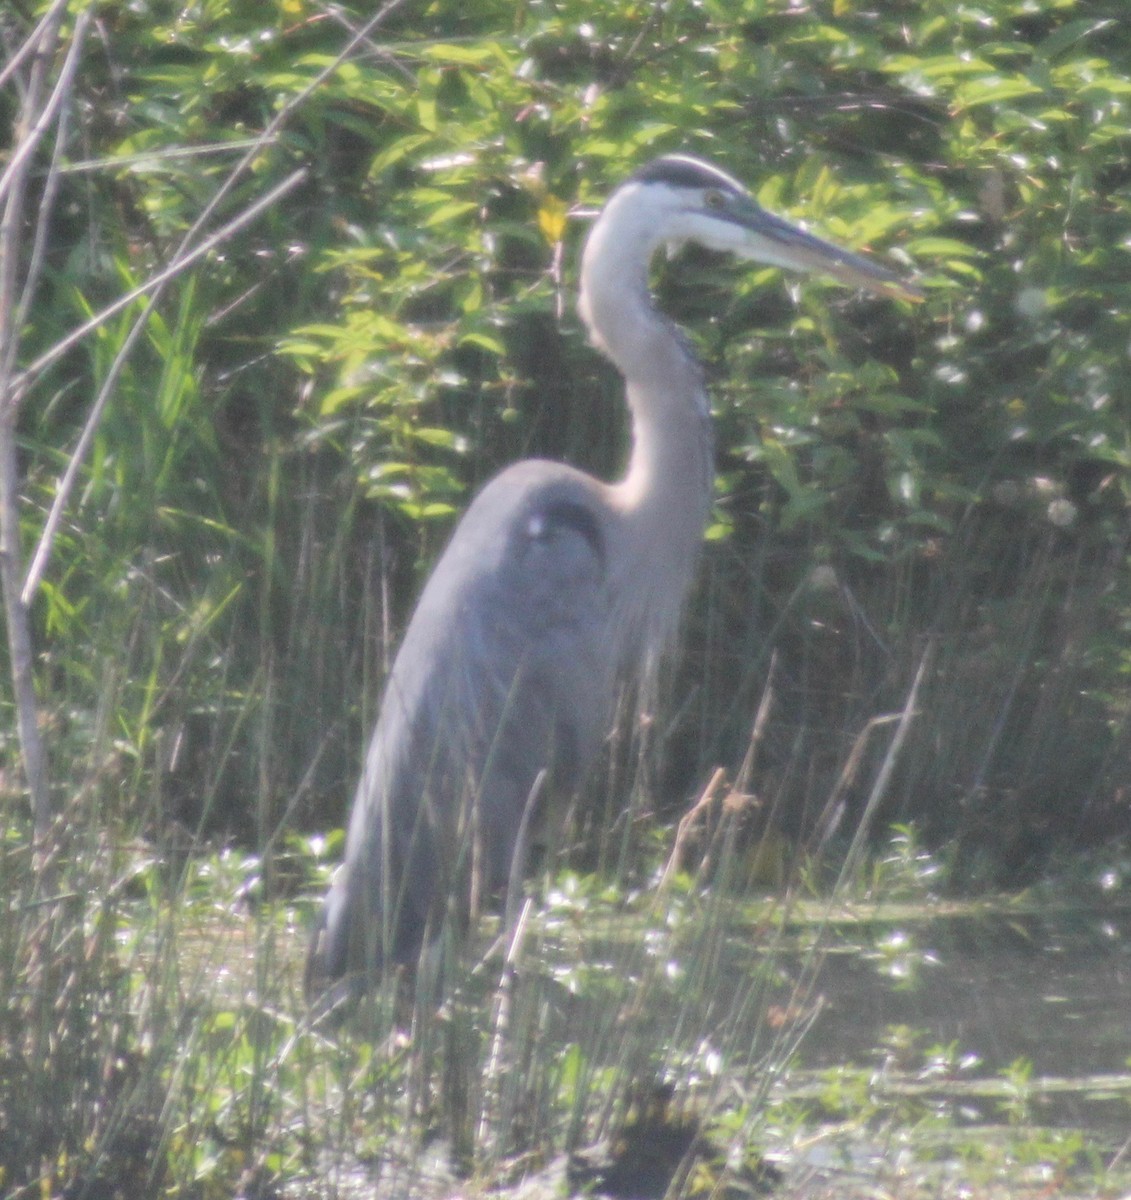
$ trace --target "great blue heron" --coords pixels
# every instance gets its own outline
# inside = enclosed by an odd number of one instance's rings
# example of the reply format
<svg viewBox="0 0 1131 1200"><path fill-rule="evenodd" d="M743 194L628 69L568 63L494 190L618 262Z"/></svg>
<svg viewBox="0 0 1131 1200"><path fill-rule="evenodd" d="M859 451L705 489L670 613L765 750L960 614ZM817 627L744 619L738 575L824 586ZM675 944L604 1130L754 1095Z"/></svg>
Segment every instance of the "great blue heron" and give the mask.
<svg viewBox="0 0 1131 1200"><path fill-rule="evenodd" d="M712 497L713 473L709 410L701 370L687 341L650 300L649 265L658 248L690 242L776 266L821 272L882 295L912 295L892 272L807 234L761 209L738 182L714 166L690 157L668 154L638 170L613 193L590 232L582 258L579 310L593 343L611 359L626 381L634 444L625 477L609 485L563 463L530 459L508 467L481 490L459 523L419 600L390 674L351 815L344 861L326 899L308 959L307 990L316 994L334 980L414 960L447 918L464 921L480 899L505 888L523 849L530 805L577 787L608 731L618 684L649 671L672 640L692 577Z"/></svg>

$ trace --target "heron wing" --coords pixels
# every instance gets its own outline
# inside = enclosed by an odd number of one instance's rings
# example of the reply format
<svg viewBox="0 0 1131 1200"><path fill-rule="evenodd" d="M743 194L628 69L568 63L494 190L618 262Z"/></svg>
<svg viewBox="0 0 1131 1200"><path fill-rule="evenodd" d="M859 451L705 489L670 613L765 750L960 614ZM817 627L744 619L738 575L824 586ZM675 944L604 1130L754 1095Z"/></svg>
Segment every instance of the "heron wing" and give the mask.
<svg viewBox="0 0 1131 1200"><path fill-rule="evenodd" d="M505 888L528 800L540 772L547 769L559 786L574 786L601 744L611 714L617 656L609 645L611 614L607 585L607 514L594 481L559 464L535 461L521 463L490 482L469 508L427 583L393 666L351 815L344 872L326 906L327 968L346 961L413 960L429 927L447 906L465 915L475 900ZM363 955L360 925L369 941Z"/></svg>

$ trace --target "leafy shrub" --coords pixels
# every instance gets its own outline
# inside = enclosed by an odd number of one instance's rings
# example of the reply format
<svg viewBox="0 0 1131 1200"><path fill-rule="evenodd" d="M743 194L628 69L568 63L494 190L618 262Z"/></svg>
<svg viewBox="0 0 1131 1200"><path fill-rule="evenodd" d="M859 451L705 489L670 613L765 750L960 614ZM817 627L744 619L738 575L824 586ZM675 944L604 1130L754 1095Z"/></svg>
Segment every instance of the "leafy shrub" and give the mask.
<svg viewBox="0 0 1131 1200"><path fill-rule="evenodd" d="M54 776L82 775L92 727L112 729L110 771L128 786L133 819L179 817L266 838L283 820L328 823L340 817L383 671L423 574L472 488L517 455L545 453L614 474L626 451L618 381L585 344L571 305L582 222L566 215L597 204L630 168L662 149L705 153L751 183L760 201L919 272L930 298L916 310L689 254L657 277L663 305L691 329L711 373L719 439L719 498L686 657L671 690L690 696L671 737L666 795L686 793L710 762L737 760L772 646L784 664L764 774L789 827L807 830L863 723L902 702L926 637L940 648L888 815L923 818L941 839L1010 821L1019 847L1060 827L1065 787L1084 789L1094 831L1123 828L1115 781L1123 760L1123 528L1128 456L1126 271L1121 269L1128 199L1126 29L1115 10L1000 0L977 9L911 1L883 14L750 1L654 9L563 3L392 11L340 64L352 17L292 3L273 9L235 1L182 8L106 5L72 97L74 169L61 176L43 282L20 348L25 364L161 264L221 188L230 213L301 165L307 179L163 294L103 416L34 609L46 706L61 724ZM87 405L123 344L140 300L39 373L23 411L25 526L30 547ZM287 113L244 172L225 181L250 137ZM969 692L986 711L970 721Z"/></svg>

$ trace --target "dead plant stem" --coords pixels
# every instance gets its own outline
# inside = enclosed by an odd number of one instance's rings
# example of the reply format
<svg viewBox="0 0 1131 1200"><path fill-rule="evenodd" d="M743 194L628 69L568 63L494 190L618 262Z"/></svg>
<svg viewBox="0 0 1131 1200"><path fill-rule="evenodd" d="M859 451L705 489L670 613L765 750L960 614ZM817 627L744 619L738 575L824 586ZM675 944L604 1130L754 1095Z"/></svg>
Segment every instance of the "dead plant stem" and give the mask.
<svg viewBox="0 0 1131 1200"><path fill-rule="evenodd" d="M40 731L34 671L34 655L27 606L21 595L22 564L19 503L19 467L16 438L20 391L12 386L22 317L43 259L34 248L41 247L49 206L41 203L35 220L36 234L25 280L20 284L21 253L28 214L28 180L34 152L65 105L73 80L91 10L80 12L58 79L50 83L66 5L54 4L18 54L19 59L30 58L27 83L21 94L15 125L14 150L0 180L0 342L0 589L3 599L21 759L31 804L34 836L38 848L45 844L52 817L46 752Z"/></svg>
<svg viewBox="0 0 1131 1200"><path fill-rule="evenodd" d="M887 788L911 724L918 711L918 696L929 665L934 657L934 643L927 646L921 658L910 690L902 710L890 745L875 780L846 856L833 893L834 897L840 896L847 881L855 870L861 853L869 835L875 814L887 792Z"/></svg>

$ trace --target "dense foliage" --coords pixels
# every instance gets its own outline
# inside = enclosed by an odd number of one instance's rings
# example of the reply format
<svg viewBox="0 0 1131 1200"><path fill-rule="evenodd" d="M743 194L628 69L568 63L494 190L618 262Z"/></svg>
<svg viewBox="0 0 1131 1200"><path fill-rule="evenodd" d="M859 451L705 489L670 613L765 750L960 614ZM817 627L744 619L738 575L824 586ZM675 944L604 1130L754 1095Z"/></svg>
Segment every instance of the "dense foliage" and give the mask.
<svg viewBox="0 0 1131 1200"><path fill-rule="evenodd" d="M75 327L161 267L224 188L213 227L300 166L304 182L167 286L113 388L33 604L43 707L53 726L51 766L59 801L92 773L128 798L127 810L269 831L283 818L337 821L387 659L419 582L470 490L507 460L537 451L615 473L626 448L617 381L585 344L571 305L580 219L634 165L661 149L699 151L750 181L762 202L919 272L930 298L916 309L684 254L660 279L662 302L692 330L712 374L719 439L719 497L670 746L668 799L688 792L709 763L737 761L773 648L781 659L766 770L776 812L794 833L809 826L865 722L901 704L927 637L936 645L916 731L889 802L892 815L927 817L938 836L995 826L1018 844L1090 806L1095 830L1120 826L1127 412L1128 31L1115 9L1028 0L979 6L908 3L886 11L770 3L586 6L398 4L348 51L351 18L296 1L273 8L240 3L104 5L86 37L54 183L44 277L18 347L31 365ZM21 415L26 549L34 546L60 470L144 300L135 300L33 375ZM232 168L264 129L270 133L238 175ZM5 34L14 49L24 29L12 13Z"/></svg>
<svg viewBox="0 0 1131 1200"><path fill-rule="evenodd" d="M873 826L914 819L960 880L1033 869L1054 845L1126 833L1131 601L1126 559L1131 452L1131 36L1122 0L906 0L868 7L851 0L418 2L341 8L299 0L48 4L38 0L5 8L0 197L7 204L31 133L20 117L39 69L57 79L73 46L79 62L32 148L25 210L6 209L7 264L0 264L0 369L26 372L0 402L0 439L16 420L22 558L32 560L68 463L79 468L30 601L34 669L54 807L71 827L46 876L32 870L9 671L0 684L5 903L0 1052L54 1064L4 1155L31 1173L108 1138L106 1089L125 1097L138 1042L130 1021L55 1027L49 1006L102 1013L130 994L112 947L116 907L138 883L125 833L178 850L170 831L234 833L269 859L285 829L340 824L385 670L422 579L472 490L507 461L537 452L613 476L627 449L619 380L588 346L571 307L584 217L628 171L662 150L695 151L747 181L763 204L918 276L928 296L921 306L871 299L686 252L656 274L661 303L692 335L711 375L718 441L718 499L685 648L659 724L665 766L646 799L661 810L687 801L717 763L737 772L767 680L773 693L751 780L768 819L799 846L849 837L871 793ZM919 669L914 715L882 794L872 788ZM21 56L37 20L63 19L53 55ZM0 1078L0 1114L20 1107L29 1084L10 1060ZM78 906L35 926L44 877ZM166 277L149 312L153 278L199 247L207 251ZM621 807L630 785L610 769L607 802ZM141 991L160 1009L160 955ZM12 273L36 284L19 308ZM172 1173L186 1144L163 1142Z"/></svg>

